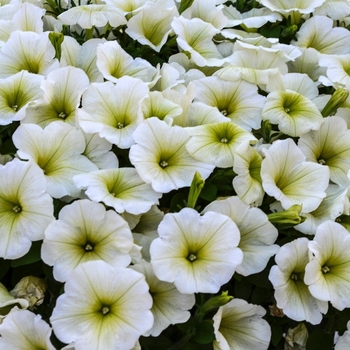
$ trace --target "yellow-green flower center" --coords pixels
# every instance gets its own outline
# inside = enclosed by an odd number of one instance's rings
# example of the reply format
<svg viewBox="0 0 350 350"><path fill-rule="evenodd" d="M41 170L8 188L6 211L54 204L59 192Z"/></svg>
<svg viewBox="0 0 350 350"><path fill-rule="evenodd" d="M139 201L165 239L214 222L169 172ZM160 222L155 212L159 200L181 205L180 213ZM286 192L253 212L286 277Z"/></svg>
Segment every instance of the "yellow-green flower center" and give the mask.
<svg viewBox="0 0 350 350"><path fill-rule="evenodd" d="M18 111L19 107L17 104L14 104L12 107L12 108L14 111Z"/></svg>
<svg viewBox="0 0 350 350"><path fill-rule="evenodd" d="M60 112L58 115L59 118L64 119L67 117L66 113L64 112Z"/></svg>
<svg viewBox="0 0 350 350"><path fill-rule="evenodd" d="M124 125L122 123L118 122L117 124L117 128L120 129L124 128Z"/></svg>
<svg viewBox="0 0 350 350"><path fill-rule="evenodd" d="M228 114L227 110L225 109L224 109L220 111L222 115L227 116Z"/></svg>
<svg viewBox="0 0 350 350"><path fill-rule="evenodd" d="M228 143L229 142L227 138L223 138L219 141L222 143Z"/></svg>
<svg viewBox="0 0 350 350"><path fill-rule="evenodd" d="M294 280L295 281L299 280L298 279L298 275L293 273L292 273L290 277L290 279Z"/></svg>

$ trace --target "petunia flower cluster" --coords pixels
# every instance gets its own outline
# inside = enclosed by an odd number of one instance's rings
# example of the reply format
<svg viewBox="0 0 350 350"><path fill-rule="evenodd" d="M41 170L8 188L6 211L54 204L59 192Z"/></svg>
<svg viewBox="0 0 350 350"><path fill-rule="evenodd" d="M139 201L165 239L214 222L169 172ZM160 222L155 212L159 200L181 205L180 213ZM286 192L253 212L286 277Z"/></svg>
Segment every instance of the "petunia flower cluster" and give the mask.
<svg viewBox="0 0 350 350"><path fill-rule="evenodd" d="M350 349L349 332L350 287L350 45L350 3L345 0L310 0L306 1L140 0L68 1L62 0L6 1L0 2L0 349L74 349L78 350L183 349L306 349Z"/></svg>

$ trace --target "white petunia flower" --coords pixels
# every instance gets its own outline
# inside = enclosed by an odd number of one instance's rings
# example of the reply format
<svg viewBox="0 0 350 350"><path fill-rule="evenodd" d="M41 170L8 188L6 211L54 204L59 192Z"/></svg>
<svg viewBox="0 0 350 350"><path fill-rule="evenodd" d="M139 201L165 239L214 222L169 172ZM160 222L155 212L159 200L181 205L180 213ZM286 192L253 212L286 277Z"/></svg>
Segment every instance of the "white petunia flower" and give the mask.
<svg viewBox="0 0 350 350"><path fill-rule="evenodd" d="M146 184L141 178L135 168L120 168L118 169L110 169L100 170L86 174L81 174L74 177L74 181L77 187L81 189L86 189L86 195L92 200L96 202L102 201L106 205L114 208L119 213L127 212L136 215L147 212L153 204L159 204L158 200L162 194L155 192L150 184Z"/></svg>
<svg viewBox="0 0 350 350"><path fill-rule="evenodd" d="M61 22L67 25L73 25L77 24L81 27L85 29L89 29L95 26L98 27L102 27L109 23L113 27L117 27L126 24L127 22L122 11L116 7L104 4L91 4L87 5L82 5L73 7L68 10L61 13L58 18Z"/></svg>
<svg viewBox="0 0 350 350"><path fill-rule="evenodd" d="M81 154L85 151L85 140L82 132L66 123L58 121L50 123L44 130L39 126L34 124L21 124L13 135L13 141L18 150L17 153L21 159L28 159L37 163L44 173L47 183L47 191L53 198L60 198L67 195L72 196L78 195L79 191L74 184L73 180L73 176L79 174L97 170L97 166Z"/></svg>
<svg viewBox="0 0 350 350"><path fill-rule="evenodd" d="M291 14L292 18L297 15L295 13L299 14L299 19L301 14L307 14L312 13L315 9L323 4L327 0L300 0L291 2L290 0L259 0L259 3L272 11L280 13L287 17Z"/></svg>
<svg viewBox="0 0 350 350"><path fill-rule="evenodd" d="M231 350L236 349L253 350L266 350L269 346L271 335L271 330L269 324L262 318L266 312L264 308L258 305L250 304L244 300L235 298L225 305L220 307L218 311L213 317L214 325L214 331L216 339L213 344L215 350Z"/></svg>
<svg viewBox="0 0 350 350"><path fill-rule="evenodd" d="M319 63L321 67L327 67L327 77L335 87L337 84L344 85L347 90L350 90L350 78L348 70L349 70L350 66L349 67L350 54L343 55L328 55L320 58Z"/></svg>
<svg viewBox="0 0 350 350"><path fill-rule="evenodd" d="M86 144L86 147L83 153L84 157L85 156L100 169L109 169L118 168L119 162L117 157L114 152L110 151L113 145L105 139L100 137L98 133L90 134L84 133L85 140Z"/></svg>
<svg viewBox="0 0 350 350"><path fill-rule="evenodd" d="M327 16L334 20L340 20L350 15L350 5L348 1L346 0L326 0L322 5L322 6L316 8L313 14L318 15Z"/></svg>
<svg viewBox="0 0 350 350"><path fill-rule="evenodd" d="M298 144L299 147L305 156L307 161L318 163L329 168L330 176L330 180L339 185L348 186L349 179L348 179L347 175L350 168L350 132L347 128L346 122L342 118L333 116L325 118L323 123L318 131L311 131L300 138Z"/></svg>
<svg viewBox="0 0 350 350"><path fill-rule="evenodd" d="M228 18L228 22L226 27L234 27L240 24L244 28L259 28L266 24L267 22L274 23L277 21L280 21L284 18L278 13L274 12L267 8L254 8L244 13L240 13L234 6L230 5L231 6L225 6L223 11L224 15Z"/></svg>
<svg viewBox="0 0 350 350"><path fill-rule="evenodd" d="M157 52L159 52L167 40L168 36L172 30L171 23L173 19L178 13L177 8L174 6L170 8L159 8L159 5L151 3L146 3L146 5L134 16L128 21L126 30L125 31L132 39L136 40L143 45L147 45Z"/></svg>
<svg viewBox="0 0 350 350"><path fill-rule="evenodd" d="M80 265L72 272L65 285L65 293L59 297L50 319L54 332L61 341L67 343L75 342L75 350L103 350L115 348L126 349L132 349L140 336L152 328L154 319L151 311L152 303L152 298L148 291L149 287L143 275L129 268L119 267L114 268L103 261L91 261Z"/></svg>
<svg viewBox="0 0 350 350"><path fill-rule="evenodd" d="M217 167L225 168L232 167L234 163L234 151L243 141L257 141L257 139L249 132L230 121L221 123L209 124L186 129L191 138L186 145L187 150L191 156L200 161L209 163L214 165Z"/></svg>
<svg viewBox="0 0 350 350"><path fill-rule="evenodd" d="M165 98L162 92L156 91L151 91L146 98L142 101L141 106L142 113L144 118L146 119L154 116L166 122L170 125L172 124L174 118L182 114L182 109L180 105L175 103L170 100Z"/></svg>
<svg viewBox="0 0 350 350"><path fill-rule="evenodd" d="M306 217L306 220L302 223L293 227L297 230L305 234L314 235L318 226L323 222L327 220L331 220L333 221L338 217L343 214L346 201L347 201L347 197L346 197L348 189L345 187L339 186L334 184L330 184L326 190L326 197L322 201L318 208L313 211L309 213L305 213L301 212L301 215Z"/></svg>
<svg viewBox="0 0 350 350"><path fill-rule="evenodd" d="M264 152L266 156L261 165L261 177L263 181L263 188L268 195L275 197L276 200L280 201L283 208L287 209L294 204L302 204L303 208L303 212L307 213L316 209L326 195L325 191L329 183L329 169L319 164L306 161L306 157L296 145L292 139L278 140L273 143L269 149Z"/></svg>
<svg viewBox="0 0 350 350"><path fill-rule="evenodd" d="M262 111L262 119L267 120L272 124L277 124L280 131L287 135L294 137L298 137L312 130L318 130L323 122L322 114L314 103L306 97L299 93L288 89L288 90L273 91L269 93Z"/></svg>
<svg viewBox="0 0 350 350"><path fill-rule="evenodd" d="M59 62L54 58L55 54L55 50L48 38L48 33L36 34L38 33L30 32L14 31L6 43L1 47L0 54L0 77L5 78L15 74L23 70L26 70L30 73L42 75L46 75L51 71L59 67Z"/></svg>
<svg viewBox="0 0 350 350"><path fill-rule="evenodd" d="M195 100L217 108L223 115L229 117L234 123L248 131L252 129L259 129L261 122L261 112L265 101L264 97L258 94L256 86L241 79L237 81L227 81L223 80L218 77L208 77L194 82L196 87L196 96Z"/></svg>
<svg viewBox="0 0 350 350"><path fill-rule="evenodd" d="M129 148L134 144L133 133L139 124L142 122L143 118L141 111L141 103L148 93L148 86L139 79L126 76L119 79L116 85L111 82L99 83L92 83L83 95L83 108L78 110L77 116L80 127L87 133L97 133L111 143L116 145L120 148ZM98 110L95 106L99 106Z"/></svg>
<svg viewBox="0 0 350 350"><path fill-rule="evenodd" d="M223 57L218 50L212 39L220 31L211 24L206 22L198 18L187 19L182 16L173 18L172 27L177 36L176 40L180 48L191 55L191 60L200 67L207 66L221 66L223 63L228 61L228 59Z"/></svg>
<svg viewBox="0 0 350 350"><path fill-rule="evenodd" d="M288 68L284 58L275 51L274 52L270 52L258 47L254 49L249 49L247 48L235 50L230 57L229 64L215 72L214 75L224 80L235 81L242 79L246 81L263 87L279 73L284 74L288 73Z"/></svg>
<svg viewBox="0 0 350 350"><path fill-rule="evenodd" d="M129 155L130 161L135 167L140 176L146 183L150 183L156 192L167 193L174 189L190 186L195 172L198 171L205 180L214 169L214 165L199 162L189 155L186 149L186 144L190 138L187 133L183 128L177 126L171 127L157 118L149 118L139 125L133 135L136 144L131 147Z"/></svg>
<svg viewBox="0 0 350 350"><path fill-rule="evenodd" d="M125 267L129 265L131 261L130 252L133 246L133 239L128 223L112 210L106 211L105 207L99 203L92 202L88 200L79 200L62 208L59 214L58 220L54 221L46 228L44 241L41 250L41 256L44 262L53 267L53 273L54 277L57 281L64 282L68 279L71 272L82 263L92 260L102 260L114 267Z"/></svg>
<svg viewBox="0 0 350 350"><path fill-rule="evenodd" d="M143 336L148 336L150 335L154 337L159 336L163 330L167 328L171 324L177 324L186 322L190 317L191 315L189 311L195 304L195 299L194 294L183 294L178 291L174 285L174 284L162 281L157 278L154 272L151 264L145 261L142 261L132 266L133 269L145 275L145 277L150 289L150 294L152 295L153 303L151 310L154 316L154 322L153 327Z"/></svg>
<svg viewBox="0 0 350 350"><path fill-rule="evenodd" d="M31 161L25 162L15 159L0 167L0 257L7 259L16 259L21 257L26 254L29 250L33 241L41 240L44 236L44 231L49 223L54 220L53 211L53 203L52 199L46 192L46 181L41 169Z"/></svg>
<svg viewBox="0 0 350 350"><path fill-rule="evenodd" d="M251 147L250 142L246 141L240 144L235 150L234 155L233 171L237 174L234 178L232 183L238 197L247 204L254 204L261 205L262 203L265 192L262 186L262 180L260 174L261 169L262 157L255 148Z"/></svg>
<svg viewBox="0 0 350 350"><path fill-rule="evenodd" d="M209 0L194 0L191 5L191 6L186 9L181 15L185 18L190 19L194 18L198 18L208 23L212 24L215 28L220 29L227 26L231 26L228 24L228 20L223 11L224 6L222 5L216 6L215 1Z"/></svg>
<svg viewBox="0 0 350 350"><path fill-rule="evenodd" d="M69 66L73 66L82 69L86 73L89 78L90 82L103 82L103 78L102 73L98 69L96 63L97 58L96 56L96 52L98 45L106 42L106 39L100 39L94 38L87 41L81 46L74 38L69 36L65 36L63 41L61 45L61 50L62 50L60 62L61 67Z"/></svg>
<svg viewBox="0 0 350 350"><path fill-rule="evenodd" d="M105 79L115 83L123 76L128 76L141 79L143 81L149 83L157 73L157 69L154 67L147 61L139 57L134 59L129 54L124 51L117 41L109 41L103 44L102 44L97 47L97 59L96 64L99 70Z"/></svg>
<svg viewBox="0 0 350 350"><path fill-rule="evenodd" d="M314 16L304 22L304 23L296 34L297 41L292 41L291 44L303 48L312 48L323 54L335 54L340 55L350 53L350 48L347 44L350 39L350 32L345 28L337 27L333 27L333 20L325 16Z"/></svg>
<svg viewBox="0 0 350 350"><path fill-rule="evenodd" d="M41 84L41 89L43 90L44 94L43 98L36 100L27 110L26 116L22 123L31 123L39 125L43 128L52 122L60 120L75 126L76 122L76 111L80 104L82 94L89 87L89 79L83 70L70 66L57 69L49 73L46 78Z"/></svg>
<svg viewBox="0 0 350 350"><path fill-rule="evenodd" d="M317 299L313 297L304 281L305 268L309 260L308 239L303 237L283 245L275 256L276 265L272 266L270 271L269 278L274 287L275 291L274 295L277 302L277 306L290 318L297 321L301 321L305 320L313 324L318 324L322 321L323 315L328 311L328 303Z"/></svg>
<svg viewBox="0 0 350 350"><path fill-rule="evenodd" d="M209 211L213 211L228 216L234 221L238 228L241 236L238 246L243 251L243 261L236 269L237 272L245 276L257 273L263 270L272 256L277 253L279 246L273 243L277 240L278 233L277 229L270 223L266 214L260 208L252 208L237 197L233 197L221 200L217 200L209 204L203 211L205 213Z"/></svg>
<svg viewBox="0 0 350 350"><path fill-rule="evenodd" d="M6 125L11 123L14 121L22 120L25 116L29 105L42 96L43 92L40 88L40 84L44 77L33 74L31 74L26 71L21 71L5 79L0 79L0 125Z"/></svg>
<svg viewBox="0 0 350 350"><path fill-rule="evenodd" d="M17 349L36 350L38 349L53 350L57 349L52 345L50 338L52 331L51 327L43 320L40 315L36 315L32 312L28 310L20 310L14 307L11 311L0 325L0 345L1 349Z"/></svg>
<svg viewBox="0 0 350 350"><path fill-rule="evenodd" d="M173 282L178 290L182 293L216 293L222 285L230 280L243 257L242 251L237 247L240 237L239 231L235 223L228 216L208 211L202 216L192 208L184 208L178 213L165 215L158 228L159 237L152 242L150 247L151 261L156 276L162 281Z"/></svg>
<svg viewBox="0 0 350 350"><path fill-rule="evenodd" d="M350 236L348 231L341 225L332 221L327 221L318 226L314 239L309 242L309 249L311 253L311 259L306 268L304 281L309 287L311 294L316 298L323 301L330 301L335 308L339 310L350 307L350 258L348 253L350 248Z"/></svg>

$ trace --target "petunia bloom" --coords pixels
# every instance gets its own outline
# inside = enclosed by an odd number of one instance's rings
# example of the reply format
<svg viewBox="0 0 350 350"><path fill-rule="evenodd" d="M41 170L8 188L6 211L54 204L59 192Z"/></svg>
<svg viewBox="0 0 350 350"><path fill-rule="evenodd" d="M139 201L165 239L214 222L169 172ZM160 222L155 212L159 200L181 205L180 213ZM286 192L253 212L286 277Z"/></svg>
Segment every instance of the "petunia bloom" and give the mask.
<svg viewBox="0 0 350 350"><path fill-rule="evenodd" d="M53 203L52 199L46 192L46 181L41 169L32 161L26 162L15 159L0 167L0 257L7 259L16 259L21 257L26 254L29 250L33 241L41 240L44 236L44 231L50 222L54 220L53 211Z"/></svg>
<svg viewBox="0 0 350 350"><path fill-rule="evenodd" d="M141 335L151 329L154 319L151 311L152 301L148 286L143 275L129 268L121 267L114 268L105 262L100 260L87 262L77 267L71 274L65 285L65 293L58 298L50 320L56 336L63 342L68 343L74 342L75 350L84 350L88 349L101 350L114 348L131 349Z"/></svg>
<svg viewBox="0 0 350 350"><path fill-rule="evenodd" d="M158 227L159 237L152 242L150 247L151 261L156 276L162 281L173 282L181 293L216 293L223 284L229 281L238 265L242 262L243 255L241 250L237 247L240 237L239 231L235 223L225 215L212 212L208 212L202 216L192 208L184 208L179 213L167 214Z"/></svg>
<svg viewBox="0 0 350 350"><path fill-rule="evenodd" d="M41 255L44 262L53 267L53 272L55 279L61 282L65 282L72 271L83 262L94 260L102 260L115 267L125 267L129 265L131 261L131 257L129 254L133 246L133 240L131 232L127 222L112 210L106 211L105 207L101 204L86 200L78 200L69 205L65 206L59 213L58 220L54 221L46 228L44 241L41 250Z"/></svg>

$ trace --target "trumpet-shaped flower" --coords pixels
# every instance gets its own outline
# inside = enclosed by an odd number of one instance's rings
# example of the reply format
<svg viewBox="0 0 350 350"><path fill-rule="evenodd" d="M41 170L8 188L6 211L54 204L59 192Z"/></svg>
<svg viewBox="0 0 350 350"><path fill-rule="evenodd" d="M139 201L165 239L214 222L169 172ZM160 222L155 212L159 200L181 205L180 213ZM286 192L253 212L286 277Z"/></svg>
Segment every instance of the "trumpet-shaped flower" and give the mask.
<svg viewBox="0 0 350 350"><path fill-rule="evenodd" d="M234 157L233 171L237 174L234 178L232 183L238 197L247 204L254 204L261 205L265 193L262 184L262 180L260 174L261 169L262 157L255 148L251 147L249 141L242 142L235 150Z"/></svg>
<svg viewBox="0 0 350 350"><path fill-rule="evenodd" d="M287 209L294 204L303 204L303 212L307 213L316 209L326 195L325 191L329 183L329 169L319 164L307 161L305 156L296 145L292 139L276 140L269 149L264 152L266 156L261 165L261 177L263 181L263 187L266 193L280 201L283 208Z"/></svg>
<svg viewBox="0 0 350 350"><path fill-rule="evenodd" d="M291 44L298 47L313 48L322 54L336 54L340 55L350 53L350 48L347 44L350 39L350 34L348 30L344 28L338 27L333 28L333 20L325 16L313 16L304 23L296 34L297 41L292 41Z"/></svg>
<svg viewBox="0 0 350 350"><path fill-rule="evenodd" d="M334 20L340 20L350 15L350 5L347 0L327 0L319 7L317 7L313 13L314 15L318 15L327 16Z"/></svg>
<svg viewBox="0 0 350 350"><path fill-rule="evenodd" d="M192 208L184 208L178 213L165 215L158 228L159 237L152 242L150 247L151 261L156 276L162 281L173 282L179 291L186 294L202 292L207 293L216 293L222 285L230 280L243 257L242 251L237 247L240 237L239 231L235 223L228 216L208 211L202 216Z"/></svg>
<svg viewBox="0 0 350 350"><path fill-rule="evenodd" d="M74 184L73 179L73 175L97 170L97 166L95 165L82 154L85 148L85 140L82 132L66 123L58 121L51 123L43 130L40 126L33 124L21 124L13 135L13 141L18 150L18 154L21 159L29 159L37 163L44 173L47 183L47 191L53 198L60 198L66 195L74 196L78 194L78 190Z"/></svg>
<svg viewBox="0 0 350 350"><path fill-rule="evenodd" d="M302 223L295 226L295 229L305 234L314 235L318 226L325 221L330 220L334 221L338 217L343 214L346 201L347 187L344 187L333 184L330 184L326 190L326 197L322 201L318 208L313 211L309 213L302 213L301 215L306 217L306 220Z"/></svg>
<svg viewBox="0 0 350 350"><path fill-rule="evenodd" d="M96 55L97 46L106 42L106 39L91 39L87 41L81 46L74 38L69 36L65 36L62 44L61 45L61 50L62 50L60 63L61 67L68 66L73 66L82 69L86 73L89 78L90 82L103 82L103 78L102 74L98 69L96 63L97 58Z"/></svg>
<svg viewBox="0 0 350 350"><path fill-rule="evenodd" d="M341 225L332 221L327 221L318 226L314 239L308 243L309 249L312 254L310 262L306 265L304 281L309 287L311 294L316 298L323 301L330 301L335 308L339 310L350 307L350 259L349 255L350 243L350 236L348 231Z"/></svg>
<svg viewBox="0 0 350 350"><path fill-rule="evenodd" d="M71 274L65 285L65 293L59 297L50 319L54 332L61 341L67 343L74 342L75 350L84 350L88 349L103 350L115 348L124 349L132 349L139 337L152 328L154 318L150 309L152 305L152 298L148 291L149 287L143 275L129 268L121 267L113 267L103 261L89 261L77 267Z"/></svg>
<svg viewBox="0 0 350 350"><path fill-rule="evenodd" d="M20 310L14 307L11 311L0 325L0 345L1 349L22 349L35 350L40 349L51 350L55 350L55 347L51 344L50 338L52 331L51 327L39 316L28 310Z"/></svg>
<svg viewBox="0 0 350 350"><path fill-rule="evenodd" d="M305 267L309 261L308 238L300 238L282 246L275 257L276 265L272 266L269 276L269 279L273 284L275 291L274 295L277 302L277 307L281 309L291 319L298 321L306 320L312 324L319 324L322 320L322 314L326 313L328 309L328 303L323 301L318 300L312 296L307 286L304 282Z"/></svg>
<svg viewBox="0 0 350 350"><path fill-rule="evenodd" d="M345 55L332 55L321 57L319 61L319 65L327 68L327 77L334 85L339 84L344 85L347 90L350 90L350 77L348 72L350 68L349 62L350 58L350 53Z"/></svg>
<svg viewBox="0 0 350 350"><path fill-rule="evenodd" d="M323 118L320 111L314 103L306 97L296 91L288 90L283 91L273 91L267 96L265 104L262 111L262 119L267 120L272 124L277 124L280 131L293 137L297 137L307 133L311 130L318 130L323 122Z"/></svg>
<svg viewBox="0 0 350 350"><path fill-rule="evenodd" d="M26 71L21 71L5 79L0 79L0 125L6 125L16 121L21 120L25 117L28 105L37 99L40 98L43 93L40 88L40 84L43 78L42 76L31 74Z"/></svg>
<svg viewBox="0 0 350 350"><path fill-rule="evenodd" d="M235 298L225 305L224 306L220 306L218 312L213 316L215 339L213 344L215 350L243 349L266 350L269 346L271 335L271 330L269 324L262 318L266 312L264 308L258 305L250 304L244 300Z"/></svg>
<svg viewBox="0 0 350 350"><path fill-rule="evenodd" d="M162 93L158 91L151 91L148 95L142 102L141 107L143 115L145 119L149 118L153 116L165 121L171 126L174 117L181 115L182 110L181 106L175 103L168 99L166 99Z"/></svg>
<svg viewBox="0 0 350 350"><path fill-rule="evenodd" d="M341 117L332 117L324 118L324 121L319 130L315 131L311 131L300 138L298 145L306 157L306 160L318 163L329 168L330 174L330 179L335 183L339 185L347 186L349 181L347 175L350 168L350 132L347 128L346 122Z"/></svg>
<svg viewBox="0 0 350 350"><path fill-rule="evenodd" d="M102 27L109 23L113 27L118 27L127 23L127 22L122 11L116 7L104 4L89 4L87 5L75 6L64 12L59 15L58 18L61 22L67 25L73 25L77 24L81 27L85 29L89 29L94 26L98 27Z"/></svg>
<svg viewBox="0 0 350 350"><path fill-rule="evenodd" d="M121 168L119 169L107 169L75 176L74 181L77 186L82 189L86 189L86 195L92 200L97 202L101 201L108 206L113 207L119 213L127 212L136 215L147 212L153 204L158 204L158 199L162 195L153 190L150 184L145 183L134 168Z"/></svg>
<svg viewBox="0 0 350 350"><path fill-rule="evenodd" d="M220 29L224 27L229 26L227 17L224 15L223 10L224 6L222 5L216 6L215 1L209 0L194 0L191 5L191 6L186 9L181 15L185 18L189 19L194 18L198 18L208 23L212 24L215 28Z"/></svg>
<svg viewBox="0 0 350 350"><path fill-rule="evenodd" d="M191 60L201 67L206 66L221 66L223 63L228 61L228 59L223 57L218 50L212 39L219 31L211 24L205 22L199 18L187 19L182 16L178 17L175 17L172 22L172 27L177 36L177 42L181 49L191 54Z"/></svg>
<svg viewBox="0 0 350 350"><path fill-rule="evenodd" d="M143 119L140 107L142 100L147 96L148 88L141 80L125 76L119 79L116 85L110 82L91 84L83 96L83 107L77 113L79 124L84 131L88 133L99 133L100 137L107 139L111 143L116 145L120 148L129 148L134 142L132 134ZM96 111L96 105L101 107Z"/></svg>
<svg viewBox="0 0 350 350"><path fill-rule="evenodd" d="M31 73L42 75L46 75L52 70L56 69L59 65L58 61L54 58L55 54L55 50L49 41L47 33L38 34L33 32L14 31L6 43L1 47L0 56L0 77L5 78L15 74L23 70L26 70Z"/></svg>
<svg viewBox="0 0 350 350"><path fill-rule="evenodd" d="M257 87L241 79L233 82L223 80L218 77L209 77L195 81L196 89L196 98L195 100L217 108L223 115L228 117L237 125L249 131L252 129L259 129L261 122L261 111L265 101L265 98L257 93Z"/></svg>
<svg viewBox="0 0 350 350"><path fill-rule="evenodd" d="M260 28L268 22L273 23L277 21L280 21L284 18L278 13L274 12L267 8L254 8L244 13L240 13L234 6L230 5L231 6L225 6L223 12L228 19L227 27L234 27L240 24L244 28Z"/></svg>
<svg viewBox="0 0 350 350"><path fill-rule="evenodd" d="M236 81L243 78L246 81L254 84L263 86L267 84L273 76L279 73L284 74L288 73L288 68L284 58L276 52L270 52L258 47L255 49L248 49L246 48L234 51L230 58L229 64L215 72L215 75L224 80L232 81Z"/></svg>
<svg viewBox="0 0 350 350"><path fill-rule="evenodd" d="M147 4L134 16L128 21L127 28L125 31L130 37L144 45L150 46L154 51L159 52L167 40L169 34L172 30L171 23L173 19L178 13L177 8L174 6L170 8L159 8L158 4L149 3Z"/></svg>
<svg viewBox="0 0 350 350"><path fill-rule="evenodd" d="M15 159L0 167L0 175L1 179L0 188L0 256L6 259L16 259L26 254L29 250L31 246L31 242L43 239L44 235L44 231L49 223L54 220L52 199L46 192L46 181L40 168L32 162L23 162L17 159Z"/></svg>
<svg viewBox="0 0 350 350"><path fill-rule="evenodd" d="M190 138L187 133L183 128L177 126L171 127L157 118L149 118L139 125L133 135L136 144L131 147L129 155L130 161L135 167L140 176L146 183L150 183L155 191L165 193L169 192L174 189L190 186L195 172L198 171L205 180L214 169L214 165L198 162L186 151L186 144Z"/></svg>
<svg viewBox="0 0 350 350"><path fill-rule="evenodd" d="M117 157L114 152L110 151L112 144L105 139L100 137L98 133L90 134L84 133L85 141L86 143L86 147L83 154L85 156L100 169L109 169L118 168L119 162Z"/></svg>
<svg viewBox="0 0 350 350"><path fill-rule="evenodd" d="M41 251L41 256L44 262L53 267L53 273L56 280L61 282L65 282L73 270L82 263L92 260L102 260L115 267L125 267L129 265L131 261L130 252L133 246L133 239L128 223L112 210L106 211L105 207L99 203L92 202L88 200L78 200L64 207L59 214L58 220L52 222L45 230L45 236Z"/></svg>
<svg viewBox="0 0 350 350"><path fill-rule="evenodd" d="M154 337L158 336L159 334L171 324L177 324L186 322L190 318L190 313L188 310L192 308L195 303L195 299L194 294L183 294L178 291L174 285L174 284L162 281L157 278L154 272L151 264L145 261L141 261L141 262L132 266L133 269L145 275L146 281L148 283L153 300L152 311L154 318L154 322L153 326L144 336L151 335Z"/></svg>
<svg viewBox="0 0 350 350"><path fill-rule="evenodd" d="M313 13L314 9L322 5L326 0L302 0L290 2L289 0L259 0L259 3L266 7L272 11L281 13L287 17L289 15L293 12L298 12L301 14L306 14Z"/></svg>
<svg viewBox="0 0 350 350"><path fill-rule="evenodd" d="M274 243L278 235L276 228L270 223L266 214L260 208L252 208L237 197L230 197L223 200L218 200L211 203L202 211L204 212L213 211L230 217L236 224L240 232L241 237L238 246L243 252L243 261L236 269L237 272L245 276L262 271L266 266L269 260L278 251L279 246Z"/></svg>
<svg viewBox="0 0 350 350"><path fill-rule="evenodd" d="M33 103L27 111L25 120L23 120L23 123L33 123L44 127L52 122L61 120L75 126L76 118L76 111L80 104L82 94L89 87L89 80L85 72L78 68L69 66L57 69L49 73L46 78L41 84L41 88L44 92L44 96Z"/></svg>
<svg viewBox="0 0 350 350"><path fill-rule="evenodd" d="M258 141L252 134L230 121L231 122L225 122L205 125L192 128L187 128L187 132L192 137L186 145L187 150L191 156L200 161L206 162L222 168L232 167L234 163L234 152L238 145L245 141Z"/></svg>
<svg viewBox="0 0 350 350"><path fill-rule="evenodd" d="M117 41L109 41L97 47L97 59L96 64L105 79L115 83L123 76L128 76L140 79L145 82L151 82L157 71L149 62L139 57L134 59L124 51Z"/></svg>

